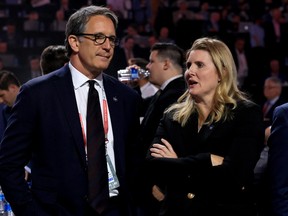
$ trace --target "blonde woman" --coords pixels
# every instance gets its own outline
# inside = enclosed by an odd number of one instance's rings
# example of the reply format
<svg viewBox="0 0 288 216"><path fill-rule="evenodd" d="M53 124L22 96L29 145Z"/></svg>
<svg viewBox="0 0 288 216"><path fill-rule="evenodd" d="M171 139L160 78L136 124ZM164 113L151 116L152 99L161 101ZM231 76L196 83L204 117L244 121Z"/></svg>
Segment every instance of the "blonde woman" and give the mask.
<svg viewBox="0 0 288 216"><path fill-rule="evenodd" d="M165 111L148 154L148 160L154 180L164 194L163 204L159 215L172 216L182 216L186 215L201 216L213 215L230 216L246 216L255 215L252 197L249 193L253 182L253 169L259 156L260 148L264 140L264 134L262 122L262 115L260 107L248 99L237 87L237 77L235 64L229 48L221 40L209 38L200 38L195 41L187 54L185 77L188 87L186 92L179 98L178 102Z"/></svg>

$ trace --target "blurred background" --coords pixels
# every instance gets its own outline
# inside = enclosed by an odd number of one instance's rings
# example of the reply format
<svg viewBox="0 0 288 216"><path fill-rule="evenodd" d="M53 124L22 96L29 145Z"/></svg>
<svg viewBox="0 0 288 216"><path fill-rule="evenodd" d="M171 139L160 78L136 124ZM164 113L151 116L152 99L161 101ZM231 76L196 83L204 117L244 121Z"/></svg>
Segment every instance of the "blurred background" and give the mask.
<svg viewBox="0 0 288 216"><path fill-rule="evenodd" d="M156 42L170 42L176 44L185 50L189 49L195 39L204 36L214 37L223 40L230 48L236 62L240 87L252 96L256 102L262 100L264 80L270 76L277 76L283 81L283 94L287 94L288 74L288 26L288 0L255 0L251 1L245 0L177 0L93 0L88 1L56 0L0 0L0 69L8 69L15 73L22 83L34 77L41 75L39 61L41 53L46 46L53 45L63 45L65 38L65 29L66 23L71 13L83 6L92 4L107 6L113 10L119 16L119 24L117 35L122 43L115 49L114 63L105 72L117 78L117 70L127 67L129 58L144 58L149 61L149 48Z"/></svg>

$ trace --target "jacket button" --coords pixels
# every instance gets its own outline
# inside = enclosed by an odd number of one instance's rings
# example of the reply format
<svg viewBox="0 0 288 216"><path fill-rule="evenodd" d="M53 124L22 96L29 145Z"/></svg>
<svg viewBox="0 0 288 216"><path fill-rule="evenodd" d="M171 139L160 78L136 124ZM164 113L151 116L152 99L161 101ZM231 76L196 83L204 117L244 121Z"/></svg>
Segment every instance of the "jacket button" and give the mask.
<svg viewBox="0 0 288 216"><path fill-rule="evenodd" d="M195 196L196 195L192 193L188 193L187 196L188 199L193 199Z"/></svg>

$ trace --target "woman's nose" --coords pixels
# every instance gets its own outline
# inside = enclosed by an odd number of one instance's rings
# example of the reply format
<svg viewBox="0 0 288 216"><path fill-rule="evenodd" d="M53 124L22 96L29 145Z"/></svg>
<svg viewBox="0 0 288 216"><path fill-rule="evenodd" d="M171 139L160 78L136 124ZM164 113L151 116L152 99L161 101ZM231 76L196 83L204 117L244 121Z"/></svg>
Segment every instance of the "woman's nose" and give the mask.
<svg viewBox="0 0 288 216"><path fill-rule="evenodd" d="M192 67L188 68L190 69L187 69L186 73L187 71L187 75L191 76L195 75L195 73Z"/></svg>

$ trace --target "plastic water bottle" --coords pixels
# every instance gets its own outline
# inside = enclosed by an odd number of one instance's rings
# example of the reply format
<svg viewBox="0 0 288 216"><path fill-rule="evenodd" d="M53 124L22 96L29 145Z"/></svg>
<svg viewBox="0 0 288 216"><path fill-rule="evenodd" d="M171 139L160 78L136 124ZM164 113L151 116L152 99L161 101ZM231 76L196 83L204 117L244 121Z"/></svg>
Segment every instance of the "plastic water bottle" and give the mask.
<svg viewBox="0 0 288 216"><path fill-rule="evenodd" d="M5 211L5 201L4 192L3 194L2 190L0 186L0 216L3 216Z"/></svg>
<svg viewBox="0 0 288 216"><path fill-rule="evenodd" d="M6 201L5 207L5 211L4 216L15 216L13 212L9 203L7 202Z"/></svg>

